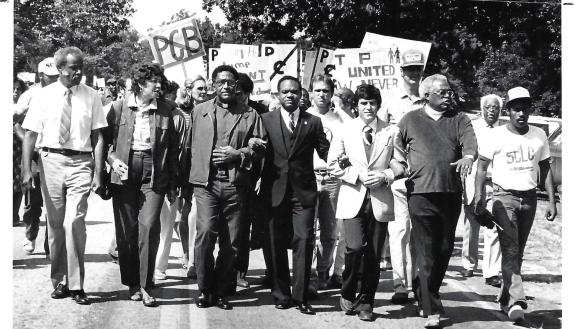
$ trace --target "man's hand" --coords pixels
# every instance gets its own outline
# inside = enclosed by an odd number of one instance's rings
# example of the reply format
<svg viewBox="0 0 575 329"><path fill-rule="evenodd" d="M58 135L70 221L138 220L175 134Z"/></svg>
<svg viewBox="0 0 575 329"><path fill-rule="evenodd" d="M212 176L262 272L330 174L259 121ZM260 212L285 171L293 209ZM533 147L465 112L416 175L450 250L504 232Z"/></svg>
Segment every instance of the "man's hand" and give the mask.
<svg viewBox="0 0 575 329"><path fill-rule="evenodd" d="M128 167L124 162L118 159L115 159L112 164L112 168L115 173L122 178L125 177L127 177Z"/></svg>
<svg viewBox="0 0 575 329"><path fill-rule="evenodd" d="M31 171L23 169L22 172L22 184L23 194L24 194L28 191L36 187L34 183L34 181L33 176Z"/></svg>
<svg viewBox="0 0 575 329"><path fill-rule="evenodd" d="M367 179L363 182L366 187L371 188L376 188L384 184L388 183L387 177L383 172L379 171L368 171L367 174Z"/></svg>
<svg viewBox="0 0 575 329"><path fill-rule="evenodd" d="M267 142L268 141L261 140L263 139L252 137L254 138L250 138L248 142L248 147L251 149L256 152L265 150Z"/></svg>
<svg viewBox="0 0 575 329"><path fill-rule="evenodd" d="M172 204L176 201L177 195L177 189L173 188L175 189L169 189L167 193L167 198L170 204Z"/></svg>
<svg viewBox="0 0 575 329"><path fill-rule="evenodd" d="M351 166L351 164L347 155L343 154L341 154L337 159L339 167L343 170L344 169L350 166Z"/></svg>
<svg viewBox="0 0 575 329"><path fill-rule="evenodd" d="M216 165L224 164L229 163L240 161L241 157L241 152L235 149L230 146L226 146L224 147L217 147L213 150L212 157L212 162Z"/></svg>
<svg viewBox="0 0 575 329"><path fill-rule="evenodd" d="M482 195L478 194L476 194L470 206L472 207L472 211L475 215L479 215L486 211L486 203L485 199Z"/></svg>
<svg viewBox="0 0 575 329"><path fill-rule="evenodd" d="M104 187L102 183L102 179L101 179L100 175L94 175L91 185L91 190L95 193L99 195L101 195L103 191Z"/></svg>
<svg viewBox="0 0 575 329"><path fill-rule="evenodd" d="M557 210L556 206L554 202L550 201L547 206L545 212L545 219L549 221L553 221L555 218L557 214Z"/></svg>
<svg viewBox="0 0 575 329"><path fill-rule="evenodd" d="M463 182L468 174L471 174L472 170L473 159L467 157L463 157L457 161L449 164L456 167L456 172L460 173L461 181Z"/></svg>

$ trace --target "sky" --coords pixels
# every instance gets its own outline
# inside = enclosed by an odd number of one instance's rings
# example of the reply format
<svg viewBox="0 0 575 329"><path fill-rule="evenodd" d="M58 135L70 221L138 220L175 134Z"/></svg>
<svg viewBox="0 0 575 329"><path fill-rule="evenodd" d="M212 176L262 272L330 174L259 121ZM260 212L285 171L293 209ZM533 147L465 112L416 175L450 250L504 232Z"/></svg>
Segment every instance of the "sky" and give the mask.
<svg viewBox="0 0 575 329"><path fill-rule="evenodd" d="M133 7L136 11L129 20L136 30L143 35L148 35L147 28L159 26L163 21L169 20L171 16L182 9L186 9L193 13L195 11L197 18L203 19L203 17L208 16L213 23L218 23L225 24L227 21L223 12L219 7L215 7L210 14L202 10L202 0L163 0L159 2L146 0L133 0Z"/></svg>

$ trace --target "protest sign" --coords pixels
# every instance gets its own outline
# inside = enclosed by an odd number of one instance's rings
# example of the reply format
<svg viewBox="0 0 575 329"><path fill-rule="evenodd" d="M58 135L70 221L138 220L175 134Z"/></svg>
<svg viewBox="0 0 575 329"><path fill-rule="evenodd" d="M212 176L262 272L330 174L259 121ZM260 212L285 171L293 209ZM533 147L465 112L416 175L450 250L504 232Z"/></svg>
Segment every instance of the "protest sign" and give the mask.
<svg viewBox="0 0 575 329"><path fill-rule="evenodd" d="M331 70L332 71L334 67L332 63L333 59L334 51L335 50L324 47L320 47L313 65L310 78L310 82L313 76L320 74L325 74L332 75ZM311 88L311 84L304 86Z"/></svg>
<svg viewBox="0 0 575 329"><path fill-rule="evenodd" d="M160 28L149 34L148 38L155 60L166 69L179 65L197 58L201 58L205 53L202 41L197 24L197 21L193 18L188 18ZM182 65L182 70L186 69Z"/></svg>
<svg viewBox="0 0 575 329"><path fill-rule="evenodd" d="M308 50L310 51L306 51L303 65L302 74L302 86L306 89L309 85L310 87L311 78L313 75L314 64L316 60L316 57L318 52L315 50Z"/></svg>
<svg viewBox="0 0 575 329"><path fill-rule="evenodd" d="M261 49L261 56L268 59L269 81L271 89L271 92L277 92L277 82L285 75L290 75L298 78L299 53L297 44L262 44Z"/></svg>
<svg viewBox="0 0 575 329"><path fill-rule="evenodd" d="M375 86L381 91L383 102L390 98L398 89L402 87L400 66L402 52L411 49L416 49L422 51L426 62L432 44L422 42L399 38L384 36L371 33L367 33L361 48L341 49L336 49L333 55L332 63L334 68L331 73L336 83L336 88L345 87L355 90L357 86L363 83L371 84Z"/></svg>

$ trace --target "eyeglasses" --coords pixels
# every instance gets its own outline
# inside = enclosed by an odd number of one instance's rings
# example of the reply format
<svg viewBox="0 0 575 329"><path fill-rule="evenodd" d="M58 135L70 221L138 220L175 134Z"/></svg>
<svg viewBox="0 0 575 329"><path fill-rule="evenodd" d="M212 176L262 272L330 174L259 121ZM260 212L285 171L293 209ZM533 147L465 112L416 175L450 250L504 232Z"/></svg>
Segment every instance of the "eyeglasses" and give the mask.
<svg viewBox="0 0 575 329"><path fill-rule="evenodd" d="M454 96L455 94L455 92L453 90L449 89L442 89L444 90L433 91L432 93L439 96L443 98L450 98Z"/></svg>
<svg viewBox="0 0 575 329"><path fill-rule="evenodd" d="M500 108L500 106L498 105L485 105L483 108L487 110L499 110Z"/></svg>
<svg viewBox="0 0 575 329"><path fill-rule="evenodd" d="M216 80L215 83L215 85L219 88L223 87L226 83L228 87L232 88L236 87L237 83L237 81L235 80Z"/></svg>

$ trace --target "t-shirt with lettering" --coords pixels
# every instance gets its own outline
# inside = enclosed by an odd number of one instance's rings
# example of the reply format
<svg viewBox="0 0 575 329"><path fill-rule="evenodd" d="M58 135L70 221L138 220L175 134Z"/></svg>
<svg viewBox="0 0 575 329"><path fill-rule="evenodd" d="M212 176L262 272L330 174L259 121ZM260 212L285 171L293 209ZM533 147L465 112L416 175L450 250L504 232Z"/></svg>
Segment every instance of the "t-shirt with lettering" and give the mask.
<svg viewBox="0 0 575 329"><path fill-rule="evenodd" d="M489 143L482 143L481 148L479 150L480 155L492 161L492 181L504 189L524 191L531 190L537 186L539 171L539 162L550 157L549 144L545 133L541 128L530 126L528 132L523 135L512 133L505 124L504 126L493 128Z"/></svg>

